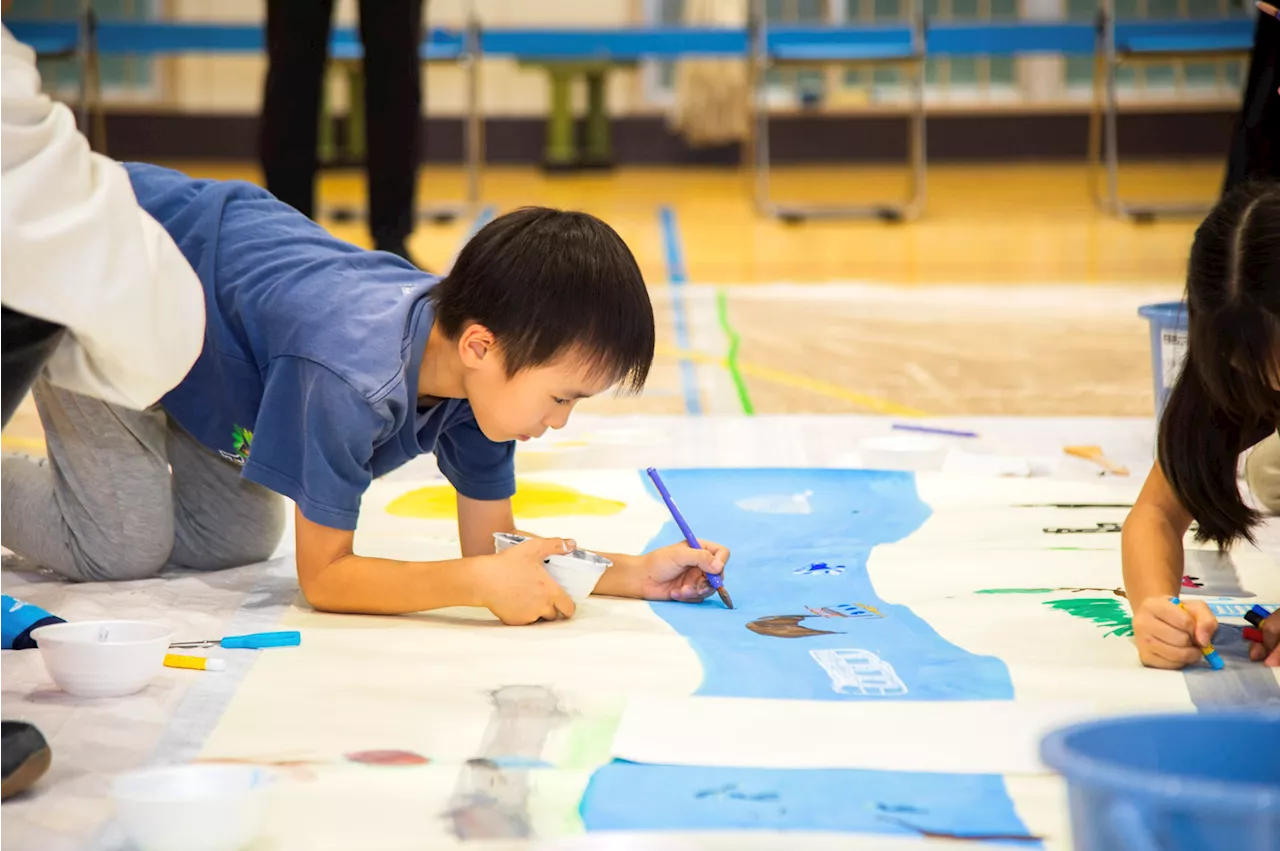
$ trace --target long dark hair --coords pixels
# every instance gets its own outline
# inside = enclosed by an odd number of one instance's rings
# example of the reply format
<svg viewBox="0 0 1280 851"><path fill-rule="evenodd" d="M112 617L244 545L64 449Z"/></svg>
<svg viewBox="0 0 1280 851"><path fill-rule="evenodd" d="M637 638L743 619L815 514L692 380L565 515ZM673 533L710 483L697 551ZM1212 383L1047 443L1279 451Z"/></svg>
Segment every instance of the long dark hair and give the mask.
<svg viewBox="0 0 1280 851"><path fill-rule="evenodd" d="M1188 336L1187 360L1171 392L1159 427L1158 455L1163 472L1184 507L1198 522L1197 538L1225 548L1240 537L1252 541L1252 529L1261 517L1242 500L1236 476L1239 453L1280 425L1280 287L1280 183L1257 183L1241 186L1223 197L1196 231L1187 274Z"/></svg>

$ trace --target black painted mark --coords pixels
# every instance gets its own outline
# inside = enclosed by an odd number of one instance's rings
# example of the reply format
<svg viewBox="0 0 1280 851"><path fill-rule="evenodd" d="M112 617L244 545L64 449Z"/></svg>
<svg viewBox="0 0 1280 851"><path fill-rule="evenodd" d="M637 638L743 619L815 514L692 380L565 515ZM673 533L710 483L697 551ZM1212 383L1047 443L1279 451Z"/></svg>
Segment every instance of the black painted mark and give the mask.
<svg viewBox="0 0 1280 851"><path fill-rule="evenodd" d="M1112 522L1102 522L1096 524L1095 528L1076 528L1052 527L1044 528L1044 532L1048 534L1085 534L1108 533L1117 533L1121 532L1121 524Z"/></svg>

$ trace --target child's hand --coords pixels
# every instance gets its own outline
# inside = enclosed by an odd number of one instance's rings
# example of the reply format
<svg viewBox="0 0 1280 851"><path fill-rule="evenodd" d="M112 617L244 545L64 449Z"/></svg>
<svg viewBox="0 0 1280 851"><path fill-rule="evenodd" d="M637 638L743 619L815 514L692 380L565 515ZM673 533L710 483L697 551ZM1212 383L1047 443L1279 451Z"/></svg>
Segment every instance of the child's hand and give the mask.
<svg viewBox="0 0 1280 851"><path fill-rule="evenodd" d="M558 538L535 538L508 549L497 555L480 557L477 572L479 601L504 623L511 625L524 625L540 620L553 620L572 617L576 607L569 595L546 571L543 560L550 556L569 552L576 548L575 541Z"/></svg>
<svg viewBox="0 0 1280 851"><path fill-rule="evenodd" d="M1133 626L1140 659L1144 665L1155 668L1178 669L1197 662L1204 656L1199 647L1210 644L1218 625L1217 620L1204 602L1197 600L1185 601L1182 608L1172 603L1168 598L1153 596L1142 601L1133 619Z"/></svg>
<svg viewBox="0 0 1280 851"><path fill-rule="evenodd" d="M1260 628L1264 637L1263 643L1250 643L1250 659L1254 661L1260 661L1269 667L1280 667L1280 609L1264 620Z"/></svg>
<svg viewBox="0 0 1280 851"><path fill-rule="evenodd" d="M728 549L713 542L699 540L702 550L691 548L684 542L656 549L636 560L637 569L628 579L628 596L652 600L669 600L696 603L715 593L706 578L706 573L722 574L730 555Z"/></svg>

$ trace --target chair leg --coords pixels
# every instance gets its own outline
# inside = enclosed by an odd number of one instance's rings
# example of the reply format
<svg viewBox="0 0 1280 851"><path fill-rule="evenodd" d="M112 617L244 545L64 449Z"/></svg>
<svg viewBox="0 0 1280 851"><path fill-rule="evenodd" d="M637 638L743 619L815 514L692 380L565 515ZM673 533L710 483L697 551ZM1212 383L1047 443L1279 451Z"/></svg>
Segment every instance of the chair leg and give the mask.
<svg viewBox="0 0 1280 851"><path fill-rule="evenodd" d="M550 80L551 98L547 120L547 141L543 167L551 171L577 169L577 149L574 137L574 121L572 113L571 92L572 75L569 70L549 64L546 68Z"/></svg>
<svg viewBox="0 0 1280 851"><path fill-rule="evenodd" d="M1117 81L1118 62L1116 57L1113 30L1108 26L1104 36L1104 82L1103 141L1106 177L1106 193L1105 198L1107 210L1114 215L1121 215L1121 204L1119 199L1118 178L1119 167Z"/></svg>
<svg viewBox="0 0 1280 851"><path fill-rule="evenodd" d="M591 70L585 74L587 90L586 143L582 161L582 165L589 168L607 169L613 166L614 160L611 142L611 130L606 101L607 70Z"/></svg>
<svg viewBox="0 0 1280 851"><path fill-rule="evenodd" d="M1102 182L1103 173L1102 153L1104 94L1106 67L1101 44L1101 30L1099 30L1095 51L1092 84L1092 94L1087 143L1088 147L1087 160L1089 187L1091 196L1096 208L1105 213L1111 213L1111 208L1103 193Z"/></svg>
<svg viewBox="0 0 1280 851"><path fill-rule="evenodd" d="M911 219L918 217L923 210L927 195L927 139L924 94L926 67L923 58L912 67L913 81L913 99L910 129L910 192L902 214L904 218Z"/></svg>

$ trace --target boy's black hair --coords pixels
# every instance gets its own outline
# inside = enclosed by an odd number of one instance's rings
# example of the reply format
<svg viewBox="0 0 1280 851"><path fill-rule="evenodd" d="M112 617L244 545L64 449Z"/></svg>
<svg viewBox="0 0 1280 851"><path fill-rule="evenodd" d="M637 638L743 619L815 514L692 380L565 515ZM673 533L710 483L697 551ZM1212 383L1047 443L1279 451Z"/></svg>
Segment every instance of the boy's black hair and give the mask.
<svg viewBox="0 0 1280 851"><path fill-rule="evenodd" d="M482 228L463 248L449 274L430 291L440 329L453 340L471 323L483 325L494 334L509 375L548 363L572 351L580 352L598 374L622 383L622 389L638 393L643 387L655 353L654 313L640 270L628 247L610 226L591 215L530 206L501 216Z"/></svg>
<svg viewBox="0 0 1280 851"><path fill-rule="evenodd" d="M1159 429L1159 463L1176 496L1198 523L1197 540L1215 542L1223 549L1240 537L1250 540L1260 516L1243 502L1236 479L1239 453L1280 425L1280 289L1280 183L1254 183L1233 190L1220 201L1196 231L1187 273L1188 347L1186 363L1170 393Z"/></svg>

